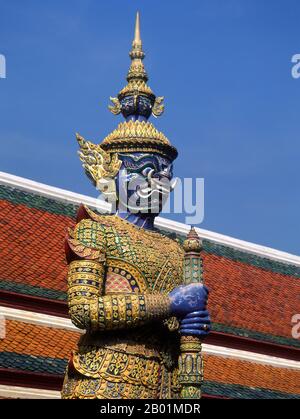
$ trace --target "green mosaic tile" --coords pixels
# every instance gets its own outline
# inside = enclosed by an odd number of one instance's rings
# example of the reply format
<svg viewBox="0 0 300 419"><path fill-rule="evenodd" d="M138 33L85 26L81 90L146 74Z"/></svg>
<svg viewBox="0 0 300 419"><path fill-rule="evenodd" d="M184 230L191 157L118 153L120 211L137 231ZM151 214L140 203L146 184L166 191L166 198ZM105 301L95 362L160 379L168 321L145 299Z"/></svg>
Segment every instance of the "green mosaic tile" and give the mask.
<svg viewBox="0 0 300 419"><path fill-rule="evenodd" d="M291 347L300 348L300 340L278 336L257 332L252 330L233 327L224 324L216 323L212 323L212 330L218 332L222 332L227 334L231 334L242 337L257 340Z"/></svg>
<svg viewBox="0 0 300 419"><path fill-rule="evenodd" d="M203 393L214 396L219 396L228 398L239 399L299 399L300 395L280 392L261 388L248 387L234 384L226 384L209 381L204 381L202 388Z"/></svg>
<svg viewBox="0 0 300 419"><path fill-rule="evenodd" d="M65 301L67 300L67 296L66 292L54 290L26 284L18 283L12 281L0 279L0 289L7 291L28 295L51 299L56 300Z"/></svg>
<svg viewBox="0 0 300 419"><path fill-rule="evenodd" d="M12 352L0 352L0 367L10 369L10 368L25 371L37 373L43 373L59 375L63 375L65 371L67 364L67 360L54 358L21 354L16 353Z"/></svg>

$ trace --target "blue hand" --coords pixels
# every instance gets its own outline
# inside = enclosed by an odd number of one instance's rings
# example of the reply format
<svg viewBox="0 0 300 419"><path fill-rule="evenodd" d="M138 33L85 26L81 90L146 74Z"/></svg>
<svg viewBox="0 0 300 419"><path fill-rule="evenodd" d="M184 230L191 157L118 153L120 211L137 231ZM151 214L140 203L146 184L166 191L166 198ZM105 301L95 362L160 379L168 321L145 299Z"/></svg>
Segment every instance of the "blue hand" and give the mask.
<svg viewBox="0 0 300 419"><path fill-rule="evenodd" d="M209 292L207 286L197 283L184 286L181 286L176 288L172 291L169 294L171 304L170 305L171 315L181 318L192 312L201 311L206 310L207 301Z"/></svg>
<svg viewBox="0 0 300 419"><path fill-rule="evenodd" d="M183 335L190 335L202 337L206 337L210 330L210 322L211 324L209 313L206 309L202 311L197 311L189 314L185 316L183 320L181 320L180 325L180 333Z"/></svg>

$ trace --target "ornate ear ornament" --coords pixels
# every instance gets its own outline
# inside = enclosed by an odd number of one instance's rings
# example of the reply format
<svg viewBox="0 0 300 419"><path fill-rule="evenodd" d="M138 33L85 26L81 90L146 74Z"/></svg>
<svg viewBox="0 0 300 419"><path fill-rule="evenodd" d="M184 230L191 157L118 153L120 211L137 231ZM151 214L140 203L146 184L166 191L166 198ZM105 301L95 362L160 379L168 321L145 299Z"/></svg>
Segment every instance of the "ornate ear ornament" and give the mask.
<svg viewBox="0 0 300 419"><path fill-rule="evenodd" d="M118 158L118 153L111 153L107 152L101 148L101 145L94 144L86 140L78 134L75 134L80 147L80 149L78 153L84 169L89 178L92 180L95 185L99 185L100 181L106 178L114 179L117 175L121 166L122 162Z"/></svg>
<svg viewBox="0 0 300 419"><path fill-rule="evenodd" d="M160 116L164 111L164 104L162 102L164 101L164 97L163 96L161 97L156 97L154 104L152 108L152 115L156 117Z"/></svg>
<svg viewBox="0 0 300 419"><path fill-rule="evenodd" d="M110 97L110 101L114 104L108 106L109 110L115 115L117 115L121 113L121 105L118 98L114 97Z"/></svg>

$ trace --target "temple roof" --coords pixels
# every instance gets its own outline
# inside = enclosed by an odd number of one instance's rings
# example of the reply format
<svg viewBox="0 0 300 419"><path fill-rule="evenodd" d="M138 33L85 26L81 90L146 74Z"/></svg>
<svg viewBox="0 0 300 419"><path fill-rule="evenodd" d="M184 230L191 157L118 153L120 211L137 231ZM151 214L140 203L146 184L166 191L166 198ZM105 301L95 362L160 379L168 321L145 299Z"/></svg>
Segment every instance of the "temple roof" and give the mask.
<svg viewBox="0 0 300 419"><path fill-rule="evenodd" d="M210 345L217 345L253 352L258 352L289 359L299 359L300 341L291 337L291 318L300 308L300 257L200 229L196 229L203 241L204 280L210 289L209 307L213 322L213 332L206 342ZM67 227L74 225L76 212L80 201L93 207L97 204L95 199L6 174L0 172L0 306L21 310L48 315L51 323L52 314L67 320L66 287L66 263L64 259L64 239ZM79 332L29 324L26 320L9 325L9 338L0 341L0 368L28 369L38 373L45 372L57 376L62 375L69 352L73 348ZM207 366L206 393L212 396L235 397L241 394L281 397L280 393L300 394L300 388L294 385L299 372L286 368L280 369L270 365L253 365L249 362L217 356L218 350L215 354L207 353ZM168 234L175 235L182 241L190 226L159 217L156 226ZM103 202L98 210L103 212L109 209Z"/></svg>

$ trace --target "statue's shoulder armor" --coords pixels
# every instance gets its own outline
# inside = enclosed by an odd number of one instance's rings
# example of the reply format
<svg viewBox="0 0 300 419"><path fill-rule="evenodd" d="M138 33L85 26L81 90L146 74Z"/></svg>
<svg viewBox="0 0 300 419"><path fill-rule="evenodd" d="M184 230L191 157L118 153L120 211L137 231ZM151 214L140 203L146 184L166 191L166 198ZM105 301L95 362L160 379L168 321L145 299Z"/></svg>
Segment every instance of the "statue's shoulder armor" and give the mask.
<svg viewBox="0 0 300 419"><path fill-rule="evenodd" d="M176 253L177 257L183 257L184 255L183 243L184 239L176 234L177 233L170 233L163 230L160 232L162 236L163 236L171 243L172 251Z"/></svg>
<svg viewBox="0 0 300 419"><path fill-rule="evenodd" d="M78 258L103 260L105 259L106 249L106 234L108 227L109 229L108 215L102 215L95 213L86 206L81 205L78 211L77 218L77 223L74 228L69 228L66 240L66 256L68 262Z"/></svg>

